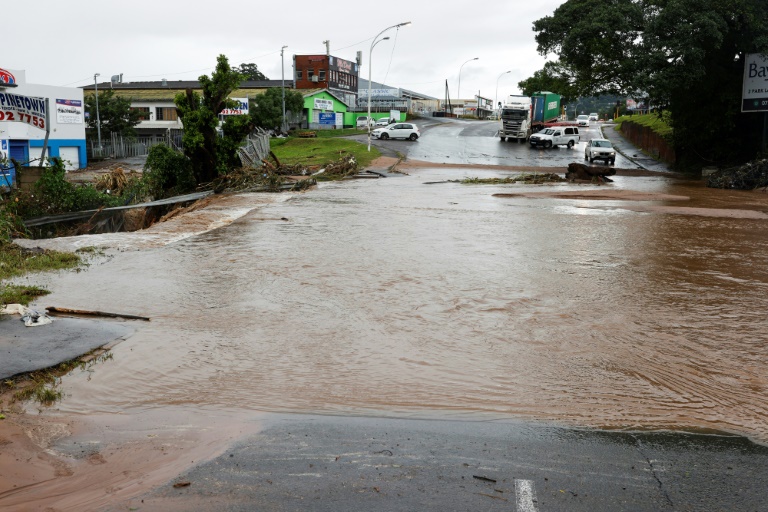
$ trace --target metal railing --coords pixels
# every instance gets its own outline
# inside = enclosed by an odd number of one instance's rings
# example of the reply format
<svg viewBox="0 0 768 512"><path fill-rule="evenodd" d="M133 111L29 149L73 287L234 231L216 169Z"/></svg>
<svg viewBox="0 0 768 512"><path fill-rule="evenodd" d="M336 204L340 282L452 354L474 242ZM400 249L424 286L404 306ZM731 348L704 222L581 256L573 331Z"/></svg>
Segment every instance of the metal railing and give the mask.
<svg viewBox="0 0 768 512"><path fill-rule="evenodd" d="M87 146L88 156L89 160L96 158L125 158L146 156L151 148L156 145L164 144L179 151L182 151L182 136L183 130L175 129L168 129L165 135L140 136L134 137L126 137L112 132L110 139L102 142L101 146L95 141L91 140Z"/></svg>

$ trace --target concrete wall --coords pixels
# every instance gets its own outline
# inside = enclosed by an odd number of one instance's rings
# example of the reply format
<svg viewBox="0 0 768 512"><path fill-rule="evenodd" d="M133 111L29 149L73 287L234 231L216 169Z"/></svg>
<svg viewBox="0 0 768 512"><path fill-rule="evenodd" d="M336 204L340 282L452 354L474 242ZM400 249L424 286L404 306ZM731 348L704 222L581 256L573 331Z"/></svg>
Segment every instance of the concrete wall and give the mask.
<svg viewBox="0 0 768 512"><path fill-rule="evenodd" d="M674 150L671 145L667 141L647 127L630 121L625 121L621 123L621 134L637 146L663 161L667 162L671 164L675 162L676 158Z"/></svg>

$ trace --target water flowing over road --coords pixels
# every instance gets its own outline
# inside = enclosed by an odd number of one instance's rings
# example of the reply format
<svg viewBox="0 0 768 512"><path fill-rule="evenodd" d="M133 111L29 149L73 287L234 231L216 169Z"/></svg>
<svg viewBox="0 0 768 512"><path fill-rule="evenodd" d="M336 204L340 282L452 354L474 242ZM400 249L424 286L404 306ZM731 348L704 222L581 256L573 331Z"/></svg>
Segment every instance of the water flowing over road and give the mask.
<svg viewBox="0 0 768 512"><path fill-rule="evenodd" d="M664 177L616 177L615 183L600 187L582 184L477 186L439 182L468 176L498 176L486 170L421 168L401 177L320 184L318 189L263 206L226 227L160 247L134 251L129 246L142 243L142 234L120 234L128 248L78 274L66 273L54 278L45 304L152 316L151 322L113 350L114 357L89 375L74 374L64 379L65 399L58 408L61 413L131 413L172 406L190 411L232 410L427 417L499 418L508 417L546 419L566 424L619 429L669 429L735 432L768 442L768 415L765 335L768 304L768 200L764 194L706 189L699 183ZM588 197L594 190L632 193L626 199Z"/></svg>

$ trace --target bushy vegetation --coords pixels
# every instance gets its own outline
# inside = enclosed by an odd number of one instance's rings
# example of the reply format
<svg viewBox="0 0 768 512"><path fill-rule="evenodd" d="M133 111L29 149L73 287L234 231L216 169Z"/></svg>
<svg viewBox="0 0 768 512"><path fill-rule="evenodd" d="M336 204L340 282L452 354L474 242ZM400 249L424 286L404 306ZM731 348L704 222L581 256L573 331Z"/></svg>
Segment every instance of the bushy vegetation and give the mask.
<svg viewBox="0 0 768 512"><path fill-rule="evenodd" d="M147 187L147 194L155 198L161 198L188 193L195 190L197 184L190 160L184 155L165 145L156 145L151 148L145 164L143 178Z"/></svg>
<svg viewBox="0 0 768 512"><path fill-rule="evenodd" d="M625 115L620 117L615 120L617 127L620 131L622 122L630 122L649 127L652 131L668 141L672 142L673 130L671 119L671 115L669 111L664 111L660 113L654 113L639 115Z"/></svg>

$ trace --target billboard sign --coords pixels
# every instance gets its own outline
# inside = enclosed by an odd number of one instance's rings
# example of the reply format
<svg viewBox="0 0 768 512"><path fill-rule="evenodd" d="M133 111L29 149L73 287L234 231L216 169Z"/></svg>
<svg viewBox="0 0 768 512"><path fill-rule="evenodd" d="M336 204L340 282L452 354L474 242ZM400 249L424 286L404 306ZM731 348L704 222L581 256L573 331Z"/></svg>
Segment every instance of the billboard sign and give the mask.
<svg viewBox="0 0 768 512"><path fill-rule="evenodd" d="M768 55L754 54L747 54L745 60L745 65L743 85L742 106L742 112L751 112L768 111Z"/></svg>
<svg viewBox="0 0 768 512"><path fill-rule="evenodd" d="M332 112L327 113L321 112L318 117L319 124L328 125L334 125L336 118L336 114Z"/></svg>
<svg viewBox="0 0 768 512"><path fill-rule="evenodd" d="M56 99L56 109L57 123L62 124L83 124L83 108L82 101L78 100Z"/></svg>
<svg viewBox="0 0 768 512"><path fill-rule="evenodd" d="M334 105L332 100L323 99L319 98L314 98L314 110L329 110L334 111Z"/></svg>
<svg viewBox="0 0 768 512"><path fill-rule="evenodd" d="M237 108L228 109L224 109L221 111L221 115L248 115L249 111L248 98L230 98L230 99L238 102Z"/></svg>
<svg viewBox="0 0 768 512"><path fill-rule="evenodd" d="M332 89L336 89L353 92L358 90L358 67L357 63L331 56L328 56L328 87Z"/></svg>
<svg viewBox="0 0 768 512"><path fill-rule="evenodd" d="M35 97L9 93L0 92L0 121L17 122L23 122L38 128L46 129L46 106L47 102L46 98Z"/></svg>

